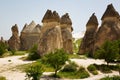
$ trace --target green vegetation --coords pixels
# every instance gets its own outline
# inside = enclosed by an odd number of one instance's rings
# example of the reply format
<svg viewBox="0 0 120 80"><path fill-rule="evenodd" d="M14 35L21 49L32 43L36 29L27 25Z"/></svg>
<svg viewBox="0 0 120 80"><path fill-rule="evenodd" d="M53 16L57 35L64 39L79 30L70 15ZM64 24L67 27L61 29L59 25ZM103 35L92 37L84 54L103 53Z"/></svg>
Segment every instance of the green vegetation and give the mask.
<svg viewBox="0 0 120 80"><path fill-rule="evenodd" d="M37 60L36 62L25 64L16 66L15 68L23 72L25 72L26 69L30 67L29 66L36 64L41 64L44 69L45 72L54 72L55 69L48 64L42 63L41 60Z"/></svg>
<svg viewBox="0 0 120 80"><path fill-rule="evenodd" d="M15 55L16 51L17 50L11 50L11 55Z"/></svg>
<svg viewBox="0 0 120 80"><path fill-rule="evenodd" d="M111 73L112 72L109 66L104 64L100 65L98 65L94 64L94 65L97 69L98 70L99 70L104 73Z"/></svg>
<svg viewBox="0 0 120 80"><path fill-rule="evenodd" d="M92 73L93 75L97 75L98 73L96 67L92 64L87 67L88 71Z"/></svg>
<svg viewBox="0 0 120 80"><path fill-rule="evenodd" d="M79 47L81 43L82 39L77 39L79 40L74 41L76 40L73 40L73 49L74 47L73 51L74 53L78 53Z"/></svg>
<svg viewBox="0 0 120 80"><path fill-rule="evenodd" d="M117 44L120 44L120 41L116 41L110 42L112 41L106 41L99 50L97 50L94 56L97 60L97 58L100 59L104 59L107 63L108 66L110 64L108 63L115 61L115 60L119 60L120 58L120 46Z"/></svg>
<svg viewBox="0 0 120 80"><path fill-rule="evenodd" d="M84 69L86 68L81 67L77 70L72 72L71 70L71 72L69 71L70 72L66 71L67 72L63 71L65 72L61 71L59 72L58 75L63 78L75 79L79 79L86 78L90 76L89 73Z"/></svg>
<svg viewBox="0 0 120 80"><path fill-rule="evenodd" d="M6 78L2 76L0 76L0 80L6 80Z"/></svg>
<svg viewBox="0 0 120 80"><path fill-rule="evenodd" d="M15 55L24 55L28 52L24 51L17 51L16 50Z"/></svg>
<svg viewBox="0 0 120 80"><path fill-rule="evenodd" d="M78 65L74 62L69 61L69 63L65 65L63 69L60 71L65 72L73 72L77 71L77 69Z"/></svg>
<svg viewBox="0 0 120 80"><path fill-rule="evenodd" d="M28 52L29 52L28 58L26 59L31 60L35 60L40 58L40 56L37 52L38 45L35 44Z"/></svg>
<svg viewBox="0 0 120 80"><path fill-rule="evenodd" d="M43 71L43 68L41 64L39 63L34 63L34 66L33 64L31 65L27 68L26 67L25 73L26 71L26 76L27 78L25 79L29 79L28 80L32 78L32 80L39 80L41 75L42 75Z"/></svg>
<svg viewBox="0 0 120 80"><path fill-rule="evenodd" d="M20 51L12 50L7 52L9 53L9 54L13 56L24 55L28 52L24 51Z"/></svg>
<svg viewBox="0 0 120 80"><path fill-rule="evenodd" d="M54 52L52 52L48 54L43 57L42 61L48 64L55 69L55 72L54 77L57 77L57 74L58 70L62 69L61 68L65 63L68 59L68 54L62 49L58 49Z"/></svg>
<svg viewBox="0 0 120 80"><path fill-rule="evenodd" d="M8 47L6 43L0 42L0 57L2 57L2 56L6 51Z"/></svg>
<svg viewBox="0 0 120 80"><path fill-rule="evenodd" d="M6 51L2 56L3 57L11 56L15 56L24 55L28 53L25 51L15 51L14 54L10 51Z"/></svg>
<svg viewBox="0 0 120 80"><path fill-rule="evenodd" d="M76 58L79 59L84 59L88 58L84 55L72 54L68 54L69 58L72 59Z"/></svg>
<svg viewBox="0 0 120 80"><path fill-rule="evenodd" d="M120 76L115 76L111 77L107 76L108 77L105 77L99 80L120 80Z"/></svg>
<svg viewBox="0 0 120 80"><path fill-rule="evenodd" d="M104 73L108 73L113 72L111 70L119 71L120 69L120 68L119 64L115 65L107 65L103 64L99 65L95 64L94 65L97 69L98 70L99 70Z"/></svg>

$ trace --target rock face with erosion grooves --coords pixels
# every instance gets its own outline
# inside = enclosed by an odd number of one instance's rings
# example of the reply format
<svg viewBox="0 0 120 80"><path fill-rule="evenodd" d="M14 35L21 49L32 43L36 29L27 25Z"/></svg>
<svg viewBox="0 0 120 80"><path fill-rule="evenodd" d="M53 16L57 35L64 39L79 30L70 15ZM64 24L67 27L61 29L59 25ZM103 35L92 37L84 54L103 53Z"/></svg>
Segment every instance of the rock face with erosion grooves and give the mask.
<svg viewBox="0 0 120 80"><path fill-rule="evenodd" d="M91 56L90 52L91 54L93 52L94 44L95 36L98 26L98 21L96 15L95 17L95 13L94 12L88 21L86 25L86 31L80 46L78 54L79 53L80 54L89 53Z"/></svg>
<svg viewBox="0 0 120 80"><path fill-rule="evenodd" d="M108 40L111 41L120 39L120 18L119 14L114 8L112 4L111 4L109 5L108 5L106 10L103 15L101 19L102 21L102 23L100 27L97 32L95 39L95 43L94 47L95 51L100 48L100 47L104 42Z"/></svg>
<svg viewBox="0 0 120 80"><path fill-rule="evenodd" d="M38 24L37 26L36 24L33 20L28 26L26 23L22 31L21 32L20 41L21 39L21 50L28 50L33 46L36 44L38 44L40 36L41 30L41 26Z"/></svg>
<svg viewBox="0 0 120 80"><path fill-rule="evenodd" d="M73 30L72 26L72 22L70 18L69 17L68 13L67 13L61 17L60 24L62 36L63 44L63 48L67 53L71 53L72 54L73 53L73 49L72 36L72 30Z"/></svg>
<svg viewBox="0 0 120 80"><path fill-rule="evenodd" d="M12 29L12 35L8 41L9 47L11 50L19 50L20 48L20 41L18 27L16 23L13 27L12 25L11 31Z"/></svg>
<svg viewBox="0 0 120 80"><path fill-rule="evenodd" d="M42 23L43 21L43 26L41 30L40 41L39 42L38 49L38 53L41 55L43 55L50 52L56 50L54 49L59 49L63 47L62 38L60 24L59 25L60 18L57 12L55 11L52 12L51 10L47 10L47 11L43 18Z"/></svg>
<svg viewBox="0 0 120 80"><path fill-rule="evenodd" d="M120 17L119 13L115 10L112 4L108 5L106 10L103 15L101 19L102 21L102 22L101 26L97 29L98 24L97 20L94 15L94 13L88 22L86 26L87 26L87 29L82 42L80 46L79 53L79 54L90 53L92 55L94 54L96 50L97 50L102 46L104 42L108 40L108 41L112 41L120 39Z"/></svg>

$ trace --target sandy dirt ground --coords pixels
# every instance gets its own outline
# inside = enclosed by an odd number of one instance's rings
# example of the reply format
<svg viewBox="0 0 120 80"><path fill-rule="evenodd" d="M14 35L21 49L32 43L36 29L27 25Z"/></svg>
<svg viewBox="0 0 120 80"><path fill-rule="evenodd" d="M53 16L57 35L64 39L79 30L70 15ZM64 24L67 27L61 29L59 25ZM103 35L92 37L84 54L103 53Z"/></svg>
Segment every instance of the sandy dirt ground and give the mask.
<svg viewBox="0 0 120 80"><path fill-rule="evenodd" d="M19 65L31 63L33 61L24 61L20 60L20 58L25 56L27 55L22 55L24 56L15 56L3 58L0 58L0 76L3 76L7 78L7 80L25 80L25 73L22 72L15 69L15 67ZM89 65L94 63L99 64L101 64L106 63L102 60L98 60L90 59L71 59L71 61L75 61L79 66L87 67ZM83 80L99 80L101 78L110 75L108 76L119 75L119 73L114 71L113 73L105 74L99 73L99 74L95 76L91 75L90 77L85 79L80 79ZM52 72L45 72L42 74L47 75L48 75ZM71 80L69 79L63 79L66 80ZM42 80L44 80L43 78ZM62 78L61 80L63 80Z"/></svg>

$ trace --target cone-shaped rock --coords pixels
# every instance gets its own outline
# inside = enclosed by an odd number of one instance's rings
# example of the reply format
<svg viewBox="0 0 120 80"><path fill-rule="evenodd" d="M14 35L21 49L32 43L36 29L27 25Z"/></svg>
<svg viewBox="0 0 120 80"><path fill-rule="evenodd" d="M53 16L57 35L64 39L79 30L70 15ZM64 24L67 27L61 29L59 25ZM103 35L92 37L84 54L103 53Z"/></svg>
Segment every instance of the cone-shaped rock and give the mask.
<svg viewBox="0 0 120 80"><path fill-rule="evenodd" d="M115 9L111 3L110 5L108 5L106 10L103 15L101 19L102 20L107 17L119 17L119 14Z"/></svg>
<svg viewBox="0 0 120 80"><path fill-rule="evenodd" d="M95 13L94 12L88 21L86 25L86 27L89 27L89 25L98 25L98 21L96 15L95 17Z"/></svg>
<svg viewBox="0 0 120 80"><path fill-rule="evenodd" d="M86 25L86 29L87 28L84 36L80 46L78 54L79 53L80 54L89 53L89 55L92 55L93 50L94 46L94 42L95 36L97 29L98 25L98 21L97 18L94 13L93 13L89 20L88 21Z"/></svg>
<svg viewBox="0 0 120 80"><path fill-rule="evenodd" d="M69 17L68 13L67 13L61 17L60 23L62 35L63 43L63 48L67 53L71 53L72 54L73 53L73 49L72 38L72 32L71 34L72 28L72 22L70 18Z"/></svg>
<svg viewBox="0 0 120 80"><path fill-rule="evenodd" d="M102 23L100 27L97 32L95 39L95 44L94 49L95 51L101 47L103 45L101 44L105 44L103 43L108 40L108 41L112 41L120 39L120 28L119 30L120 25L119 27L120 22L118 16L120 15L118 13L114 8L112 4L108 5L108 6L105 12L102 17Z"/></svg>
<svg viewBox="0 0 120 80"><path fill-rule="evenodd" d="M20 38L21 42L21 50L28 50L33 46L36 44L38 44L40 36L41 30L41 26L38 24L37 26L36 24L33 20L29 25L25 24L25 26L24 26L22 31L21 32Z"/></svg>

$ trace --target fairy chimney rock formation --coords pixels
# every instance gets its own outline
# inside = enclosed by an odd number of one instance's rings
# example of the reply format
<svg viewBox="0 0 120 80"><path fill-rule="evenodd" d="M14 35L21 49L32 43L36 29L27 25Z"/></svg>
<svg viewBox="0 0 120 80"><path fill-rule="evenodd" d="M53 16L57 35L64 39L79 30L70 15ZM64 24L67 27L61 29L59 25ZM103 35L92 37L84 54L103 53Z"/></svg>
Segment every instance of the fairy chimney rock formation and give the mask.
<svg viewBox="0 0 120 80"><path fill-rule="evenodd" d="M47 11L44 16L42 22L43 22L43 26L41 30L40 40L38 48L38 53L41 55L43 55L50 52L56 50L54 49L59 49L63 47L62 41L61 30L60 25L59 27L60 23L59 25L60 18L57 12L55 11L52 12L51 10L47 10Z"/></svg>
<svg viewBox="0 0 120 80"><path fill-rule="evenodd" d="M108 40L111 41L120 39L120 28L119 30L120 24L119 26L120 22L119 16L120 18L119 14L114 8L112 4L108 5L106 10L101 19L102 21L102 23L96 35L95 46L95 50L100 48L100 47L104 42Z"/></svg>
<svg viewBox="0 0 120 80"><path fill-rule="evenodd" d="M1 36L0 42L4 42L3 36L2 38Z"/></svg>
<svg viewBox="0 0 120 80"><path fill-rule="evenodd" d="M9 47L11 50L19 50L20 48L20 41L18 27L16 23L13 27L12 25L11 32L12 30L12 35L8 41Z"/></svg>
<svg viewBox="0 0 120 80"><path fill-rule="evenodd" d="M41 31L41 27L38 23L36 26L36 24L33 20L29 25L25 24L25 26L24 26L22 31L21 32L20 41L21 39L21 50L28 50L33 46L36 44L38 44L40 36Z"/></svg>
<svg viewBox="0 0 120 80"><path fill-rule="evenodd" d="M109 4L107 7L107 8L102 17L101 20L105 20L105 18L109 18L107 19L111 18L115 18L119 17L119 14L115 9L112 4Z"/></svg>
<svg viewBox="0 0 120 80"><path fill-rule="evenodd" d="M95 13L94 12L88 21L86 25L86 31L80 46L78 54L79 53L80 54L89 53L91 55L92 55L91 52L92 53L94 46L95 35L98 27L98 21L96 15L95 17Z"/></svg>
<svg viewBox="0 0 120 80"><path fill-rule="evenodd" d="M70 18L69 17L68 13L67 13L61 17L60 24L62 36L63 44L63 48L67 53L71 53L72 54L73 53L73 49L72 38L72 33L71 33L73 29L72 26L72 22Z"/></svg>
<svg viewBox="0 0 120 80"><path fill-rule="evenodd" d="M42 23L53 22L59 22L60 20L60 18L57 12L55 11L52 12L51 10L47 10L47 11L44 16L42 20Z"/></svg>

